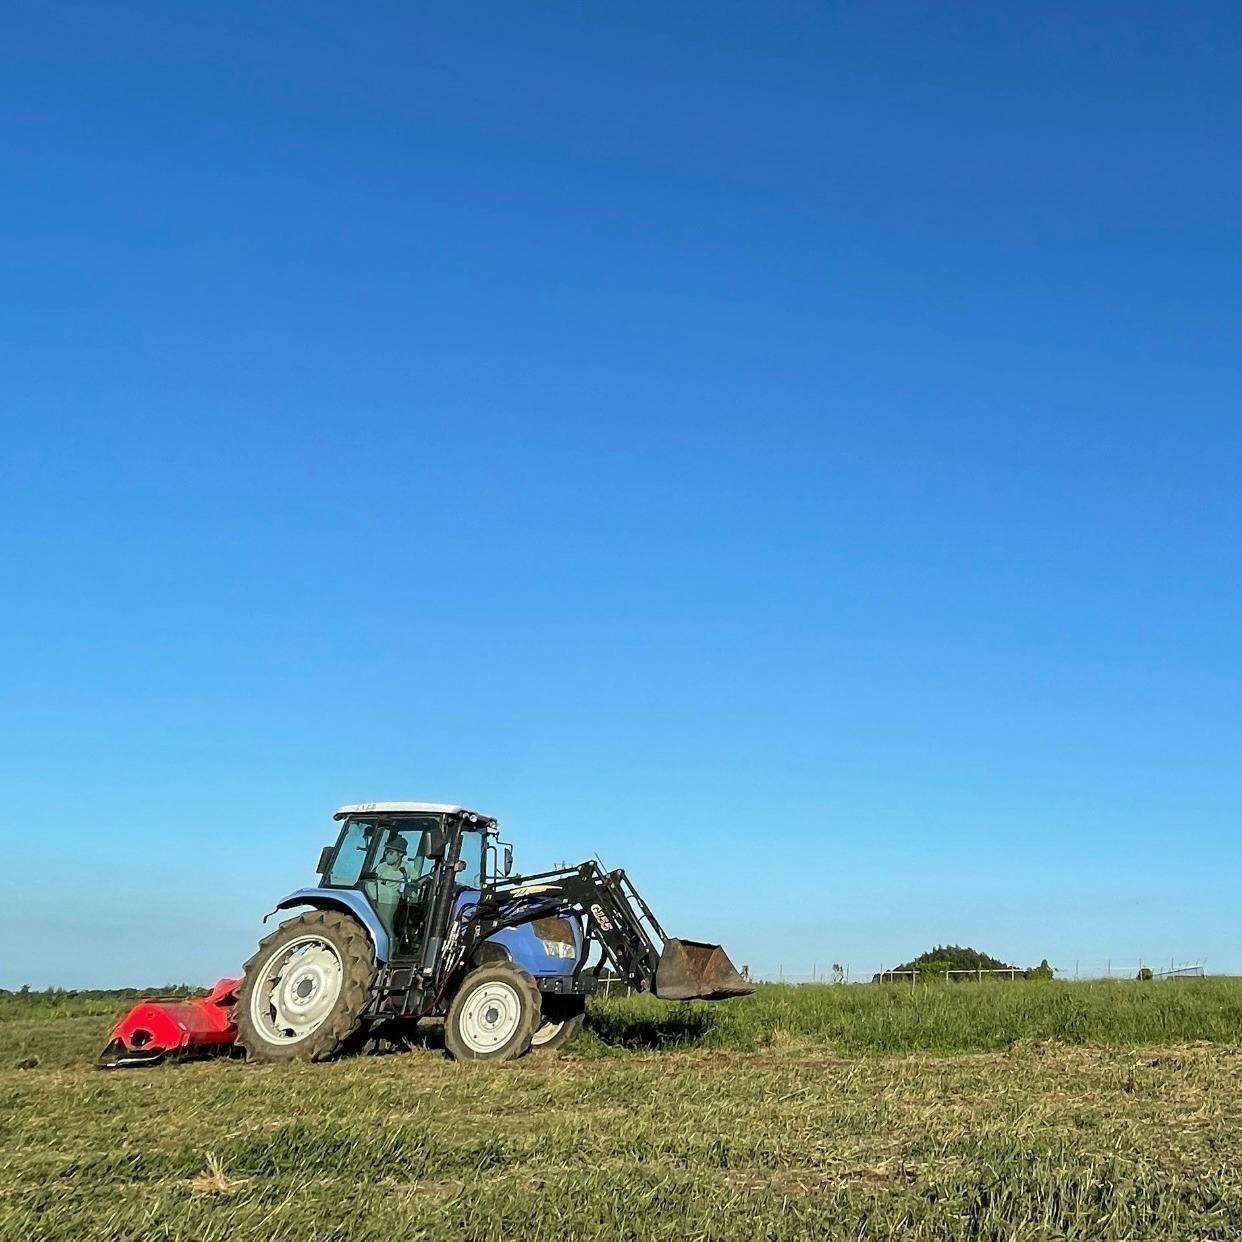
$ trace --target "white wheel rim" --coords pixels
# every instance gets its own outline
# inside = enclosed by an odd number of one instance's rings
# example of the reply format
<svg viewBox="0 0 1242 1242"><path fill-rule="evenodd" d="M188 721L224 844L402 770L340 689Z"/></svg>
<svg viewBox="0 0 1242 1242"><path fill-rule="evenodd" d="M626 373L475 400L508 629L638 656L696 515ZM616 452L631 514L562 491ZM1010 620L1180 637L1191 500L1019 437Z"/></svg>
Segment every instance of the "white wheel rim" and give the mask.
<svg viewBox="0 0 1242 1242"><path fill-rule="evenodd" d="M458 1027L462 1040L471 1051L482 1054L494 1051L506 1044L519 1029L522 1019L522 1002L517 990L509 984L499 981L491 981L480 985L471 991L462 1007Z"/></svg>
<svg viewBox="0 0 1242 1242"><path fill-rule="evenodd" d="M559 1033L564 1025L564 1021L556 1022L545 1020L536 1032L532 1040L532 1046L537 1047L547 1043Z"/></svg>
<svg viewBox="0 0 1242 1242"><path fill-rule="evenodd" d="M251 994L250 1013L254 1028L268 1043L289 1045L305 1039L321 1026L335 1007L343 985L343 966L337 951L328 940L308 934L280 947L264 963Z"/></svg>

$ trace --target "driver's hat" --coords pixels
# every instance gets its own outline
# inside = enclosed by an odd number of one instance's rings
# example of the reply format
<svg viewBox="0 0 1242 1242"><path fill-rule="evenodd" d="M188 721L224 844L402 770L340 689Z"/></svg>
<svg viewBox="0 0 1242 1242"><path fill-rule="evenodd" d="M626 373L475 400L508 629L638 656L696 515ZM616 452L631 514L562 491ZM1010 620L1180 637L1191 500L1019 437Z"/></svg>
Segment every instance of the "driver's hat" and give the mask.
<svg viewBox="0 0 1242 1242"><path fill-rule="evenodd" d="M408 848L408 844L403 835L396 834L390 837L385 847L385 851L394 850L403 855L407 854Z"/></svg>

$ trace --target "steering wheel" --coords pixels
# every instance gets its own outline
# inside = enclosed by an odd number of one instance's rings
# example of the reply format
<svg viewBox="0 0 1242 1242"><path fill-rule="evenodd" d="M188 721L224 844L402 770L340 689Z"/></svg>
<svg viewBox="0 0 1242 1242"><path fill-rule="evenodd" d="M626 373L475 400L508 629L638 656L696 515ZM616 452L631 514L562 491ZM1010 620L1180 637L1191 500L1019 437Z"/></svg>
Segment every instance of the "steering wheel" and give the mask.
<svg viewBox="0 0 1242 1242"><path fill-rule="evenodd" d="M403 886L403 894L408 897L426 887L433 873L429 872L423 875L411 878L407 877Z"/></svg>

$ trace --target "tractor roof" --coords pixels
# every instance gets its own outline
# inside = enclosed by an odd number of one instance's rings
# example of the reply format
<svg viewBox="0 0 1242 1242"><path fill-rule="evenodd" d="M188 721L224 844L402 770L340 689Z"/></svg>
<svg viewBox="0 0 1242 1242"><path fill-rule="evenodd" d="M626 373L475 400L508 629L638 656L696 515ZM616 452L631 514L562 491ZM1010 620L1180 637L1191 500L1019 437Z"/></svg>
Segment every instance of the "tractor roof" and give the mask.
<svg viewBox="0 0 1242 1242"><path fill-rule="evenodd" d="M370 813L393 814L459 814L489 823L495 822L491 816L456 805L411 801L385 801L346 805L337 809L334 815L334 819L341 819L351 815L360 815Z"/></svg>

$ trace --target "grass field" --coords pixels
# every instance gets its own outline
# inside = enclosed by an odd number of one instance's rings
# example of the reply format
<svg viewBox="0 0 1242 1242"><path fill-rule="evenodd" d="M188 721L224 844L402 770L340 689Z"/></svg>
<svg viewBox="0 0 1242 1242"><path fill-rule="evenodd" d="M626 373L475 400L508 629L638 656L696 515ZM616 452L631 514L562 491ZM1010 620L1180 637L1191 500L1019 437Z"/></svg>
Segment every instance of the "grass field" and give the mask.
<svg viewBox="0 0 1242 1242"><path fill-rule="evenodd" d="M1242 1238L1242 981L1208 980L1188 983L1034 984L764 988L754 997L717 1006L668 1006L638 996L596 1003L587 1030L563 1056L536 1055L503 1067L466 1067L444 1060L432 1029L416 1051L314 1066L260 1067L222 1060L106 1075L91 1066L119 1004L106 998L0 1001L0 1238L738 1238Z"/></svg>

